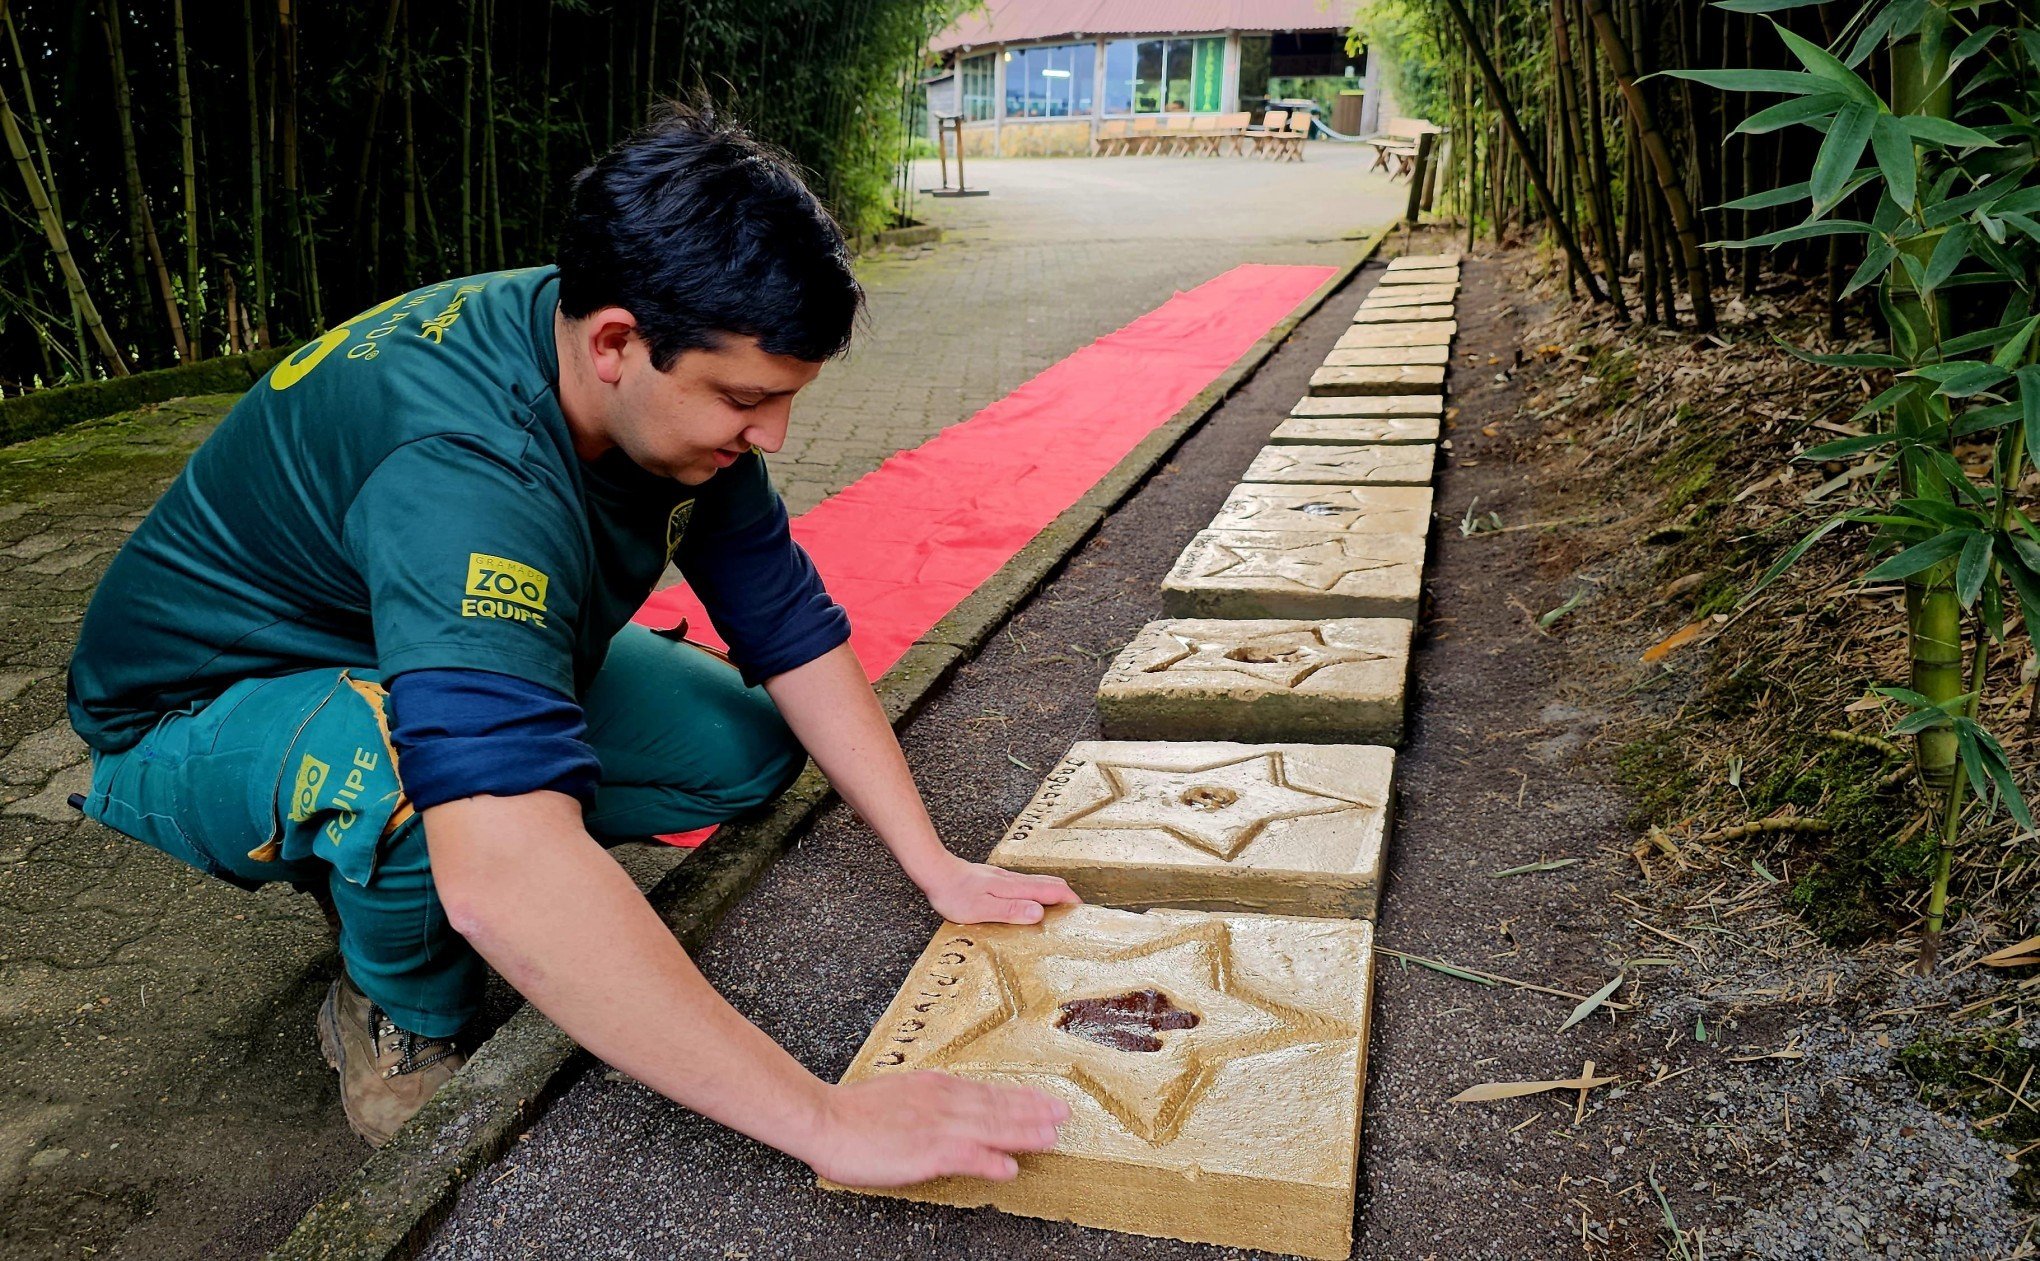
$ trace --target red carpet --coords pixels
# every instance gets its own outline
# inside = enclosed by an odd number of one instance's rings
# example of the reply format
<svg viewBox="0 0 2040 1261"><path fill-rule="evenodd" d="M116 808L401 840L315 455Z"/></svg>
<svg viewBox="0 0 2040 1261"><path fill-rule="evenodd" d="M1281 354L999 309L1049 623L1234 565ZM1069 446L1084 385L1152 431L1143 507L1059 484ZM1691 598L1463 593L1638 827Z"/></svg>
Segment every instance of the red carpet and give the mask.
<svg viewBox="0 0 2040 1261"><path fill-rule="evenodd" d="M920 637L1121 461L1138 443L1207 386L1336 270L1327 266L1241 265L1168 302L1056 363L1000 400L914 449L894 454L872 472L792 522L793 534L813 558L830 591L852 619L852 646L871 678L877 679ZM654 594L635 617L638 622L667 627L686 617L694 634L710 640L708 620L692 593L682 584ZM702 833L666 839L698 845Z"/></svg>

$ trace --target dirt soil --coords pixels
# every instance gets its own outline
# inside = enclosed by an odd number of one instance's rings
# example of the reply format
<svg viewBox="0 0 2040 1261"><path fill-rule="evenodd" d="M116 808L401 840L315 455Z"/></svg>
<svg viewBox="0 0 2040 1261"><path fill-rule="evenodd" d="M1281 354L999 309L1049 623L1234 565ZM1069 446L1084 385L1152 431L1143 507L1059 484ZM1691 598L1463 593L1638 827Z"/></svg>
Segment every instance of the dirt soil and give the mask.
<svg viewBox="0 0 2040 1261"><path fill-rule="evenodd" d="M1784 889L1743 862L1667 880L1631 856L1633 799L1615 785L1616 727L1634 718L1635 702L1582 660L1637 653L1655 637L1648 622L1570 638L1535 625L1609 559L1537 525L1566 516L1559 455L1528 403L1567 360L1541 367L1523 338L1548 313L1522 289L1521 260L1467 259L1448 425L1381 939L1355 1255L1371 1258L2014 1256L2020 1230L2002 1150L1920 1103L1895 1057L1914 1037L1918 1003L1943 1004L1968 981L1907 988L1881 959L1823 948L1783 906ZM1220 1257L1246 1254L1000 1215L820 1193L806 1168L663 1101L623 1076L597 1069L577 1082L507 1158L473 1178L429 1257ZM1071 742L1097 736L1093 691L1111 655L1160 610L1158 583L1189 536L1209 518L1376 279L1377 263L1328 304L1100 532L905 731L906 746L951 846L981 857ZM837 806L727 919L701 960L724 994L818 1073L839 1075L938 922L858 822ZM1450 1096L1476 1083L1576 1077L1588 1064L1611 1085L1488 1103L1453 1104ZM1612 1003L1560 1033L1569 1012L1620 974ZM1575 997L1468 979L1418 960L1531 982ZM1432 235L1390 248L1425 253L1446 244Z"/></svg>

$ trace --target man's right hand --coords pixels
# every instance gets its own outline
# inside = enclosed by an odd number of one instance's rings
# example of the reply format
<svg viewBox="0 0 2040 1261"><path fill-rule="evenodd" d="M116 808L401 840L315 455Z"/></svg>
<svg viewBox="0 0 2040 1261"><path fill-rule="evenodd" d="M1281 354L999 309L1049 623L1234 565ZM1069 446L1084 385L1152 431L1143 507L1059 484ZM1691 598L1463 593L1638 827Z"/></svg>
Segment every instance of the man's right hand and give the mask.
<svg viewBox="0 0 2040 1261"><path fill-rule="evenodd" d="M812 1150L793 1151L823 1178L847 1186L877 1188L901 1186L946 1176L965 1176L1005 1182L1017 1176L1019 1167L1013 1153L1049 1151L1055 1144L1058 1126L1071 1115L1067 1103L1039 1089L982 1083L922 1070L829 1087L822 1101Z"/></svg>

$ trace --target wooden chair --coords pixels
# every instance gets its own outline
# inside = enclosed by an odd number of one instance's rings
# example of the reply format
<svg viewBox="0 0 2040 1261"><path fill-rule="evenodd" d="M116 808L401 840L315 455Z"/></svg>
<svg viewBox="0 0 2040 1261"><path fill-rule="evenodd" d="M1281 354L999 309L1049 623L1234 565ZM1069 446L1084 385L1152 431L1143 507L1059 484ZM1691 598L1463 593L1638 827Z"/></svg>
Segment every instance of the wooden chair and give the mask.
<svg viewBox="0 0 2040 1261"><path fill-rule="evenodd" d="M1217 116L1215 126L1218 134L1214 142L1213 153L1222 156L1229 152L1234 153L1244 152L1251 114L1243 111Z"/></svg>
<svg viewBox="0 0 2040 1261"><path fill-rule="evenodd" d="M1124 153L1131 140L1132 120L1105 120L1100 125L1093 146L1093 156L1116 156Z"/></svg>
<svg viewBox="0 0 2040 1261"><path fill-rule="evenodd" d="M1161 130L1158 142L1158 151L1170 155L1179 155L1187 151L1192 143L1191 136L1194 120L1190 115L1178 113L1164 116L1164 125Z"/></svg>
<svg viewBox="0 0 2040 1261"><path fill-rule="evenodd" d="M1154 152L1165 119L1158 115L1144 115L1134 119L1132 136L1127 151L1137 155Z"/></svg>
<svg viewBox="0 0 2040 1261"><path fill-rule="evenodd" d="M1191 135L1184 143L1188 152L1194 156L1218 156L1219 137L1217 133L1219 115L1196 115L1191 120Z"/></svg>
<svg viewBox="0 0 2040 1261"><path fill-rule="evenodd" d="M1267 156L1272 138L1286 128L1290 117L1290 111L1286 109L1269 109L1265 114L1259 128L1249 126L1244 140L1252 143L1252 155L1258 157Z"/></svg>
<svg viewBox="0 0 2040 1261"><path fill-rule="evenodd" d="M1275 156L1283 160L1302 161L1304 156L1304 142L1308 137L1313 117L1309 112L1292 111L1283 128L1274 138Z"/></svg>

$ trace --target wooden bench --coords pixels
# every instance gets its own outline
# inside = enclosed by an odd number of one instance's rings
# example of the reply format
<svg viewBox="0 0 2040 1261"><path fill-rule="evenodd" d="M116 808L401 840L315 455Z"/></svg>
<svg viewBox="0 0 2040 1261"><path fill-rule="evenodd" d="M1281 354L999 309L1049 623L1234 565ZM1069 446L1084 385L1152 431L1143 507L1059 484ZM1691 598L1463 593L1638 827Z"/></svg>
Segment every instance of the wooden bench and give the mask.
<svg viewBox="0 0 2040 1261"><path fill-rule="evenodd" d="M1423 119L1407 118L1390 118L1377 133L1360 138L1359 142L1374 149L1375 160L1369 170L1384 170L1393 177L1408 177L1412 172L1417 155L1419 137L1426 133L1440 133L1443 129Z"/></svg>

